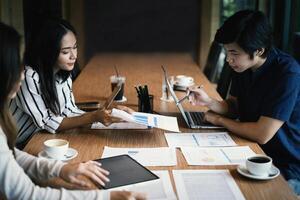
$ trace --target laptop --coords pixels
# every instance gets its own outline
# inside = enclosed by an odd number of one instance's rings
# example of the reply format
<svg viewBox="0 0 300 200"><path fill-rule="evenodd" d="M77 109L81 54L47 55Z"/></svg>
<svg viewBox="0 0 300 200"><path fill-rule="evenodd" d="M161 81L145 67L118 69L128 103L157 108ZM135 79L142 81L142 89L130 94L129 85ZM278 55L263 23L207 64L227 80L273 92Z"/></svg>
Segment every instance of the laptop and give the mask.
<svg viewBox="0 0 300 200"><path fill-rule="evenodd" d="M172 97L173 98L175 103L188 127L192 129L224 129L224 127L214 125L205 121L204 116L204 112L191 112L185 111L183 107L179 101L168 79L167 73L163 66L162 65L163 72L164 70L164 75L165 81Z"/></svg>

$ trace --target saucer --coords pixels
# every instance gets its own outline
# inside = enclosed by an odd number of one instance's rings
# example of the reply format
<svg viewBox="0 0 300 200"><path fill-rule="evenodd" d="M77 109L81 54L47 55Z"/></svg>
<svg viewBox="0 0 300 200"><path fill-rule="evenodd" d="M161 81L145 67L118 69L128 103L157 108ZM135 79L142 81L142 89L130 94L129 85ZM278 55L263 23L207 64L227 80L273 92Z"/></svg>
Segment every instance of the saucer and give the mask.
<svg viewBox="0 0 300 200"><path fill-rule="evenodd" d="M261 180L269 180L277 177L278 175L279 177L280 171L277 167L273 166L271 168L268 175L264 176L259 176L251 174L246 168L245 165L239 165L237 169L238 173L244 176L252 179Z"/></svg>
<svg viewBox="0 0 300 200"><path fill-rule="evenodd" d="M77 150L72 148L70 148L66 151L68 152L65 154L63 159L57 159L51 158L47 155L45 151L42 151L38 153L38 157L47 158L47 159L56 160L67 161L72 159L76 157L78 154Z"/></svg>
<svg viewBox="0 0 300 200"><path fill-rule="evenodd" d="M127 100L127 99L124 95L121 100L113 100L116 102L126 102Z"/></svg>

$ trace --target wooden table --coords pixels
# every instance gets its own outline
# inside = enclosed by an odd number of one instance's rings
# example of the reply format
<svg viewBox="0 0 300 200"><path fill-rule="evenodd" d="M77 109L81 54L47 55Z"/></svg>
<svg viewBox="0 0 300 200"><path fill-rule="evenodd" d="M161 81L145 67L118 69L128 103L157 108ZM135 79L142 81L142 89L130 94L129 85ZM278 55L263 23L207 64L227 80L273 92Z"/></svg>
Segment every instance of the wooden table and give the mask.
<svg viewBox="0 0 300 200"><path fill-rule="evenodd" d="M74 92L76 101L103 101L108 97L111 92L109 77L115 73L114 69L114 65L116 65L121 75L126 76L125 93L127 100L124 104L137 110L137 99L135 90L133 86L139 84L147 84L150 90L150 93L154 95L154 110L157 112L177 116L181 132L203 132L203 130L192 130L187 128L178 112L174 103L163 102L160 100L163 75L160 65L164 65L170 75L175 75L184 74L194 77L196 84L202 84L207 92L214 97L220 99L220 97L193 60L188 54L101 54L93 57L93 58L84 69L73 85ZM70 146L76 149L79 153L77 157L70 162L77 162L100 158L102 154L104 146L117 147L162 147L167 145L164 135L164 131L158 129L142 130L92 130L83 128L81 129L76 129L55 135L44 133L35 134L24 150L36 156L42 149L42 145L45 140L53 138L62 138L70 141ZM161 170L164 169L169 171L173 186L174 184L171 170L176 169L228 169L243 193L246 199L268 199L272 200L279 199L295 199L297 198L288 186L287 182L280 176L272 180L266 181L257 181L248 179L239 175L236 170L236 166L188 166L181 152L177 150L177 157L178 165L174 167L149 167L149 169ZM233 139L240 145L249 145L254 152L258 153L264 153L257 144L241 138L232 135ZM205 110L205 108L191 106L187 101L183 106L189 110ZM185 95L179 92L178 97Z"/></svg>

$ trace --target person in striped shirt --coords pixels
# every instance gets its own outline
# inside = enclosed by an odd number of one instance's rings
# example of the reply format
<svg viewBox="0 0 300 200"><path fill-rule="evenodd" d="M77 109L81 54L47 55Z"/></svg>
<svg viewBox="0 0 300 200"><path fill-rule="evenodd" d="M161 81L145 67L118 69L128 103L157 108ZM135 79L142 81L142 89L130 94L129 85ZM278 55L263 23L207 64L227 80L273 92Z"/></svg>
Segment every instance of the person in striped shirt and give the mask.
<svg viewBox="0 0 300 200"><path fill-rule="evenodd" d="M22 80L24 78L23 71L20 66L19 46L20 36L14 29L0 22L0 89L0 158L1 162L0 167L0 199L3 199L3 194L6 199L28 199L35 200L39 199L50 200L56 199L65 200L85 199L102 200L108 199L113 200L141 200L146 198L140 193L124 191L118 191L90 190L92 184L79 177L84 176L97 184L102 185L109 180L107 179L108 172L100 167L100 165L93 161L89 161L84 163L64 163L60 161L50 160L43 158L38 158L15 148L16 130L8 106L10 99L14 98ZM62 188L40 187L32 181L44 181L54 177L59 177L73 186L75 190L69 190Z"/></svg>
<svg viewBox="0 0 300 200"><path fill-rule="evenodd" d="M76 106L72 90L72 83L71 74L77 62L77 46L76 33L74 29L69 23L64 20L52 20L47 22L36 37L35 42L27 47L25 54L25 76L20 90L10 104L10 110L17 123L18 132L17 143L17 147L23 149L34 133L43 129L51 133L55 133L60 131L91 124L99 121L105 124L108 124L117 119L111 117L109 111L102 109L92 112L85 113ZM124 111L131 112L132 110L123 106Z"/></svg>

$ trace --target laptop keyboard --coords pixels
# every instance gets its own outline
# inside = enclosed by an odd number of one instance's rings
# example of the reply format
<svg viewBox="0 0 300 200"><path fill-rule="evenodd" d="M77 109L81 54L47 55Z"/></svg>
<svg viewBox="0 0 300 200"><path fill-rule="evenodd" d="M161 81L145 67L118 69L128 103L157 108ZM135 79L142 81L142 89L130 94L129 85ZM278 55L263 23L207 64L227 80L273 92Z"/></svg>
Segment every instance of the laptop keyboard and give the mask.
<svg viewBox="0 0 300 200"><path fill-rule="evenodd" d="M189 112L192 119L196 125L202 125L204 122L204 113L202 112Z"/></svg>

